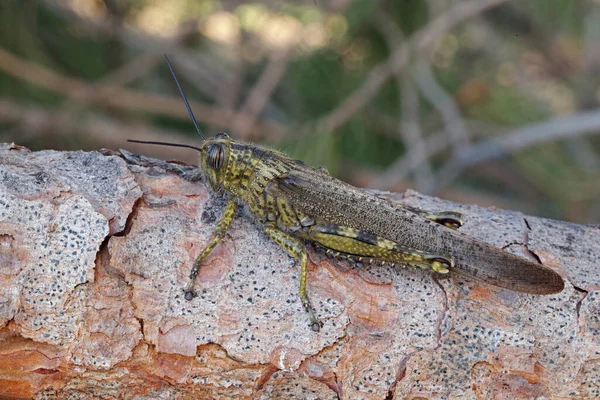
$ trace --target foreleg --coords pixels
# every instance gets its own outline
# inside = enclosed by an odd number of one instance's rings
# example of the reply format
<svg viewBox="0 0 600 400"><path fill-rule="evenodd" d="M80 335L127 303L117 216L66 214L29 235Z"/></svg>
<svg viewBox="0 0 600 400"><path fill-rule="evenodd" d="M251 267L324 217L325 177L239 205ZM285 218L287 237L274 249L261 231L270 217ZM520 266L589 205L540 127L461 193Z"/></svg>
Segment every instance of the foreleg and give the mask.
<svg viewBox="0 0 600 400"><path fill-rule="evenodd" d="M212 237L208 245L204 250L197 258L193 266L189 276L190 279L184 291L184 296L186 300L191 300L197 295L193 289L199 270L201 264L204 260L225 235L229 228L234 217L237 207L236 203L230 200L214 230Z"/></svg>

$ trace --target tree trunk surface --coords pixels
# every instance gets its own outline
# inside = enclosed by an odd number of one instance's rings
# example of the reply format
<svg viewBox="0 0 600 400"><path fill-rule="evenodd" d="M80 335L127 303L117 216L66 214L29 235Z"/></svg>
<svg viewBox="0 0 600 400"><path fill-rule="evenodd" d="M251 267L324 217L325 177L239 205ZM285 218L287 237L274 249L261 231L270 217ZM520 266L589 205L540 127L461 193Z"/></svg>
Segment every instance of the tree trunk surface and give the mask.
<svg viewBox="0 0 600 400"><path fill-rule="evenodd" d="M239 212L228 234L203 263L196 286L199 296L187 302L182 295L194 260L206 246L225 201L207 189L194 167L151 159L124 152L32 152L18 145L0 145L0 398L137 399L173 398L242 399L309 399L580 398L600 398L600 228L527 216L514 212L453 203L413 192L381 194L401 203L432 211L454 210L463 213L465 223L459 231L556 269L566 279L565 291L551 296L526 295L450 276L443 279L421 270L377 265L355 266L345 261L333 260L309 246L308 293L325 327L313 333L298 296L299 268L287 253L270 240L244 211Z"/></svg>

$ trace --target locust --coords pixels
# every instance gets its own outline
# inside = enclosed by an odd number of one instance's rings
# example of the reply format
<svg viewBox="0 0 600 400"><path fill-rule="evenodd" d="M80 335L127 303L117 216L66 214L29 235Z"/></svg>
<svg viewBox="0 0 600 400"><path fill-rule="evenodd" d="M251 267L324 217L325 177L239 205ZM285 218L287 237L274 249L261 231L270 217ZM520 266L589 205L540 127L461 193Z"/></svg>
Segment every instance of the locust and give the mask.
<svg viewBox="0 0 600 400"><path fill-rule="evenodd" d="M169 60L164 56L196 130L202 139L201 147L164 142L129 140L130 142L192 148L199 152L199 167L212 190L227 195L228 202L207 246L197 258L191 269L188 283L184 290L184 298L191 301L196 295L195 284L202 263L226 234L239 207L246 207L255 221L272 240L280 246L300 264L299 295L302 305L308 316L312 330L319 331L323 324L317 317L307 294L307 275L308 267L307 246L311 244L332 256L351 260L357 263L374 261L429 270L436 274L453 274L514 291L539 295L553 294L563 291L564 283L560 275L552 269L500 249L457 231L463 223L461 214L453 211L435 213L398 204L330 176L324 168L314 168L281 152L234 140L225 133L218 133L212 138L204 138Z"/></svg>

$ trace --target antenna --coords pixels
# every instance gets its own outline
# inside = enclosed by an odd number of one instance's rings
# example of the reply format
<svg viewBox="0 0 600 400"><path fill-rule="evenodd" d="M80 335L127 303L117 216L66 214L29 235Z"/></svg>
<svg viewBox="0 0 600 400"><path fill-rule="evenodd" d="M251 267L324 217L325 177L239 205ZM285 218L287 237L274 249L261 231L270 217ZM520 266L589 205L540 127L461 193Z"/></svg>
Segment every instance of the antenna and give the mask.
<svg viewBox="0 0 600 400"><path fill-rule="evenodd" d="M199 136L204 140L205 138L200 129L198 125L192 110L185 95L181 86L177 78L173 68L166 54L165 53L164 57L177 86L181 96L187 109L188 113ZM153 144L158 144L157 142ZM185 147L187 146L182 146Z"/></svg>
<svg viewBox="0 0 600 400"><path fill-rule="evenodd" d="M190 145L173 143L156 141L151 141L131 140L127 140L128 142L145 144L162 145L176 147L181 147L194 149L200 152L202 151L202 149L198 147Z"/></svg>

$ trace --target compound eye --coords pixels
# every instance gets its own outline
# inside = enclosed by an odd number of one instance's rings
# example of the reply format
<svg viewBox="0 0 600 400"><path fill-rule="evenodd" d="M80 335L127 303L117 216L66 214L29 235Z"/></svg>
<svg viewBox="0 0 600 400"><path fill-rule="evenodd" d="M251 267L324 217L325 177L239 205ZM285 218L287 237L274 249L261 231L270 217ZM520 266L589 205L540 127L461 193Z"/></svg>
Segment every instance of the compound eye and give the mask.
<svg viewBox="0 0 600 400"><path fill-rule="evenodd" d="M208 165L212 168L216 170L220 169L223 163L224 157L224 150L222 145L218 144L211 144L207 150L207 159Z"/></svg>
<svg viewBox="0 0 600 400"><path fill-rule="evenodd" d="M229 137L230 136L226 133L224 132L220 132L215 135L215 139L228 139Z"/></svg>

